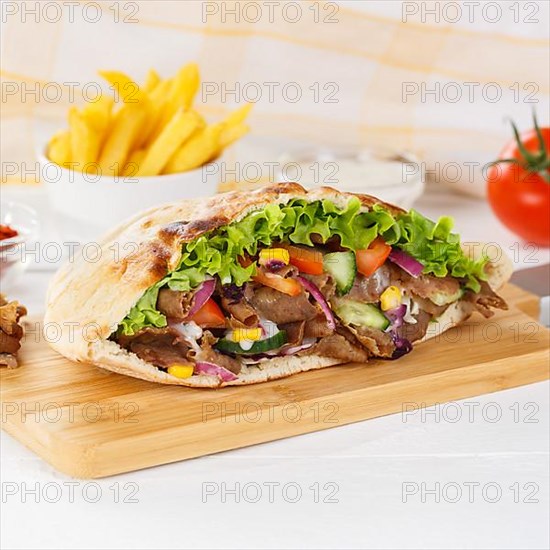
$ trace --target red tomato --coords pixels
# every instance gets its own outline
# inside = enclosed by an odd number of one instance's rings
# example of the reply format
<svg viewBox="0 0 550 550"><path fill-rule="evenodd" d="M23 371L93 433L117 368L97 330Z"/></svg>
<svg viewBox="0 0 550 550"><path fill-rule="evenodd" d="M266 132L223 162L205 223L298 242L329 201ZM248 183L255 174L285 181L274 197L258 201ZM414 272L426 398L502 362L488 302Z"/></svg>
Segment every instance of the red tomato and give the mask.
<svg viewBox="0 0 550 550"><path fill-rule="evenodd" d="M489 171L487 177L489 202L495 214L503 224L523 239L542 246L550 246L550 128L538 128L535 118L535 128L524 133L519 136L514 125L516 139L509 142L500 153L499 160Z"/></svg>
<svg viewBox="0 0 550 550"><path fill-rule="evenodd" d="M296 296L302 292L302 287L299 282L295 279L282 277L282 276L271 273L266 273L260 270L259 269L254 277L254 281L265 286L272 288L278 291L291 296Z"/></svg>
<svg viewBox="0 0 550 550"><path fill-rule="evenodd" d="M391 251L391 246L385 243L382 238L379 237L371 243L367 249L356 251L356 256L357 270L362 274L368 277L374 273L385 262Z"/></svg>
<svg viewBox="0 0 550 550"><path fill-rule="evenodd" d="M225 326L225 316L214 300L211 297L188 321L193 321L198 325L202 327L216 328Z"/></svg>
<svg viewBox="0 0 550 550"><path fill-rule="evenodd" d="M323 257L321 252L317 250L299 247L297 246L288 245L284 247L288 250L290 257L290 263L298 268L300 272L313 275L319 275L323 273Z"/></svg>

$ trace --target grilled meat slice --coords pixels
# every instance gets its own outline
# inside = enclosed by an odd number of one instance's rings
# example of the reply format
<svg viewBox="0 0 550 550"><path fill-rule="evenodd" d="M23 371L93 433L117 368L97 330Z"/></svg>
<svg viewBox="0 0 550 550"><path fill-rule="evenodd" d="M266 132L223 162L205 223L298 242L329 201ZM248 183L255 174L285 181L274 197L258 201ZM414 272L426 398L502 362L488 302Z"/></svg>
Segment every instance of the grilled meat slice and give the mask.
<svg viewBox="0 0 550 550"><path fill-rule="evenodd" d="M368 352L360 346L354 344L342 334L338 333L333 334L322 338L317 343L310 348L304 351L299 353L299 355L317 355L335 358L347 362L366 362L368 359Z"/></svg>
<svg viewBox="0 0 550 550"><path fill-rule="evenodd" d="M391 357L395 349L395 345L390 333L368 327L347 327L355 336L360 343L369 351L370 356L383 357Z"/></svg>
<svg viewBox="0 0 550 550"><path fill-rule="evenodd" d="M239 326L243 327L257 327L259 323L259 318L256 311L247 300L243 297L237 300L234 300L230 298L222 297L221 302L222 308L232 319L237 321L239 323L230 323L230 326L235 327Z"/></svg>
<svg viewBox="0 0 550 550"><path fill-rule="evenodd" d="M304 338L320 338L331 335L333 332L328 326L326 318L323 314L318 314L316 317L309 321L297 321L280 325L281 330L285 331L287 335L287 343L293 345L299 345L303 343Z"/></svg>
<svg viewBox="0 0 550 550"><path fill-rule="evenodd" d="M333 333L333 330L330 329L327 323L327 320L324 314L318 313L316 317L306 322L305 326L304 335L305 338L321 338L329 335Z"/></svg>
<svg viewBox="0 0 550 550"><path fill-rule="evenodd" d="M27 310L16 301L9 302L5 299L4 295L0 294L0 366L6 366L9 368L14 368L18 366L16 355L21 346L21 340L24 334L23 328L19 323L20 318L27 314Z"/></svg>
<svg viewBox="0 0 550 550"><path fill-rule="evenodd" d="M334 296L335 292L335 284L331 276L327 273L325 273L318 275L302 274L303 277L311 281L318 288L328 302Z"/></svg>
<svg viewBox="0 0 550 550"><path fill-rule="evenodd" d="M303 341L306 323L305 321L297 321L280 325L280 329L285 331L287 336L287 344L294 346L297 345L301 345Z"/></svg>
<svg viewBox="0 0 550 550"><path fill-rule="evenodd" d="M21 339L23 336L23 328L17 325L18 329L14 333L10 335L6 334L3 330L0 330L0 353L4 353L11 354L15 355L21 347Z"/></svg>
<svg viewBox="0 0 550 550"><path fill-rule="evenodd" d="M197 353L194 359L197 362L207 362L215 364L225 368L236 374L240 373L241 365L240 361L230 356L218 352L211 347L215 344L217 340L210 331L205 331L202 339L200 343L201 351Z"/></svg>
<svg viewBox="0 0 550 550"><path fill-rule="evenodd" d="M312 319L317 315L318 311L316 307L309 302L307 295L303 292L296 296L290 296L268 287L261 286L256 288L250 300L251 305L261 316L277 324L282 324L305 320L307 321Z"/></svg>
<svg viewBox="0 0 550 550"><path fill-rule="evenodd" d="M368 277L358 274L354 283L350 291L347 295L350 299L368 303L375 303L380 300L380 296L386 288L392 284L397 284L391 279L394 273L389 264L386 263L376 270L372 275Z"/></svg>
<svg viewBox="0 0 550 550"><path fill-rule="evenodd" d="M0 294L0 330L9 335L15 335L21 328L18 324L19 319L28 313L25 307L20 305L17 301L8 302L3 295Z"/></svg>
<svg viewBox="0 0 550 550"><path fill-rule="evenodd" d="M15 355L10 353L6 353L0 352L0 366L4 366L8 368L17 368L18 364L17 359Z"/></svg>
<svg viewBox="0 0 550 550"><path fill-rule="evenodd" d="M157 309L167 317L174 320L181 321L185 319L188 313L191 308L194 294L194 292L176 291L165 288L160 290L157 301Z"/></svg>
<svg viewBox="0 0 550 550"><path fill-rule="evenodd" d="M443 314L450 304L443 305L439 306L433 303L431 300L414 295L412 298L418 306L420 310L427 312L434 318L436 318Z"/></svg>
<svg viewBox="0 0 550 550"><path fill-rule="evenodd" d="M504 300L493 291L487 282L482 281L479 293L467 292L464 298L467 301L472 303L477 311L479 311L484 317L488 318L494 315L494 311L489 308L493 308L507 310L508 306Z"/></svg>
<svg viewBox="0 0 550 550"><path fill-rule="evenodd" d="M406 339L412 343L422 339L425 335L432 317L430 313L421 309L415 317L417 323L403 323L403 325L395 330L398 335L399 336Z"/></svg>
<svg viewBox="0 0 550 550"><path fill-rule="evenodd" d="M180 333L176 329L169 327L158 328L152 327L147 327L142 329L133 336L127 336L123 335L118 338L118 344L135 354L141 359L162 368L166 368L172 365L182 363L188 362L188 354L190 350L189 346L185 341Z"/></svg>

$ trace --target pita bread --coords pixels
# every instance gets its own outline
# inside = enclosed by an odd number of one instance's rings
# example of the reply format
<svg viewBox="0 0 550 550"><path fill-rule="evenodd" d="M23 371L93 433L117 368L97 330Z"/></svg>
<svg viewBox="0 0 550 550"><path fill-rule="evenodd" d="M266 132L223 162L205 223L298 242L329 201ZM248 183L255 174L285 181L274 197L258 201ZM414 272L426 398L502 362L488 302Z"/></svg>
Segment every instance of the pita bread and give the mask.
<svg viewBox="0 0 550 550"><path fill-rule="evenodd" d="M60 269L50 285L47 296L47 308L44 322L57 324L56 339L49 342L54 349L73 361L89 363L111 371L158 383L209 388L231 385L251 384L284 377L299 372L341 364L341 360L313 355L280 357L258 365L244 366L237 379L223 384L217 376L195 375L186 379L179 379L142 360L108 338L146 290L176 268L180 260L183 243L191 241L205 233L241 219L251 212L272 203L285 204L296 197L311 201L328 199L343 207L353 195L325 187L309 191L294 183L283 183L244 193L234 192L203 199L185 200L178 203L156 207L136 215L105 235L98 244L101 254L86 258L83 251ZM503 256L500 261L491 265L489 284L496 291L511 275L511 263ZM447 329L463 321L471 312L465 303L458 302L447 309L441 320L442 327ZM367 210L375 204L381 204L394 214L402 213L402 209L367 195L355 195L360 199L363 209Z"/></svg>

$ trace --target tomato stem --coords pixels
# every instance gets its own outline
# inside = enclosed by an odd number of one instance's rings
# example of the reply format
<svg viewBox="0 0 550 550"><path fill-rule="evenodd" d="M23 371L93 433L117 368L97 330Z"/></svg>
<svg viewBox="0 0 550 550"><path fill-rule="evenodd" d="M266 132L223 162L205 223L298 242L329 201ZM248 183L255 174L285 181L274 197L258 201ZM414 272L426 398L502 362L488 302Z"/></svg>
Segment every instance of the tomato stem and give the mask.
<svg viewBox="0 0 550 550"><path fill-rule="evenodd" d="M518 150L522 159L513 158L501 159L490 163L490 167L502 163L508 163L517 164L523 167L530 173L535 173L540 175L546 182L550 183L550 175L548 172L550 168L550 158L547 153L544 139L538 123L535 111L533 109L533 121L539 144L539 150L535 153L529 152L522 143L520 134L514 122L510 120Z"/></svg>

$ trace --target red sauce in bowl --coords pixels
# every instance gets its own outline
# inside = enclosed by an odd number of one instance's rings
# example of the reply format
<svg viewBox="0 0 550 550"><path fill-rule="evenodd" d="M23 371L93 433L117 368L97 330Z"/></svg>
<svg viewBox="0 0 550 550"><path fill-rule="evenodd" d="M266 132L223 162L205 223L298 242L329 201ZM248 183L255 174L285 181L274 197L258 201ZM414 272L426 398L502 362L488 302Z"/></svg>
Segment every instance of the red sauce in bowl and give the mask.
<svg viewBox="0 0 550 550"><path fill-rule="evenodd" d="M0 240L3 240L11 238L18 236L19 232L8 225L0 224Z"/></svg>

